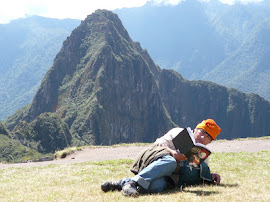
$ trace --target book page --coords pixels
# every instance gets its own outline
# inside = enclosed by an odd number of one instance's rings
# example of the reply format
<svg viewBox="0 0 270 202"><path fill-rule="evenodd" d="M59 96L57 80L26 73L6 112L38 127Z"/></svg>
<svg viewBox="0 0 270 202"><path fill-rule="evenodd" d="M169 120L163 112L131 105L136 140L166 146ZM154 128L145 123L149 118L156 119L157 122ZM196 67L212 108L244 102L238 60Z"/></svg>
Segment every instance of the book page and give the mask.
<svg viewBox="0 0 270 202"><path fill-rule="evenodd" d="M204 148L211 152L211 150L205 145L200 143L196 143L193 145L198 146Z"/></svg>
<svg viewBox="0 0 270 202"><path fill-rule="evenodd" d="M188 132L190 137L192 140L194 144L196 144L193 132L190 127L188 127L186 128Z"/></svg>
<svg viewBox="0 0 270 202"><path fill-rule="evenodd" d="M194 144L194 145L199 146L205 148L210 151L210 150L207 146L200 143L196 143L193 132L192 131L190 127L188 127L187 130Z"/></svg>

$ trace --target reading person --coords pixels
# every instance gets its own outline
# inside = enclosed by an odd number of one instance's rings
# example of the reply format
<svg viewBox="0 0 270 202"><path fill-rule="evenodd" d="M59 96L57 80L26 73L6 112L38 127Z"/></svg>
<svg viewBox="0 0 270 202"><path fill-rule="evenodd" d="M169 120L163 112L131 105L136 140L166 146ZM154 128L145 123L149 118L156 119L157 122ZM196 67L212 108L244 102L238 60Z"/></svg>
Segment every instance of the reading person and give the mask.
<svg viewBox="0 0 270 202"><path fill-rule="evenodd" d="M191 166L186 162L187 158L181 151L177 151L173 143L173 139L182 131L185 130L182 128L173 128L164 135L156 140L153 146L140 153L133 163L131 170L135 175L133 178L125 178L116 182L105 182L101 185L101 189L105 192L112 190L122 190L122 194L126 196L136 196L140 193L158 193L170 188L174 188L176 186L182 186L203 183L209 181L210 183L219 184L220 182L220 178L219 174L213 173L211 175L209 168L205 162L201 163L197 168ZM204 145L208 144L217 137L221 130L214 120L210 119L207 119L198 124L193 131L194 138L196 143L200 143Z"/></svg>

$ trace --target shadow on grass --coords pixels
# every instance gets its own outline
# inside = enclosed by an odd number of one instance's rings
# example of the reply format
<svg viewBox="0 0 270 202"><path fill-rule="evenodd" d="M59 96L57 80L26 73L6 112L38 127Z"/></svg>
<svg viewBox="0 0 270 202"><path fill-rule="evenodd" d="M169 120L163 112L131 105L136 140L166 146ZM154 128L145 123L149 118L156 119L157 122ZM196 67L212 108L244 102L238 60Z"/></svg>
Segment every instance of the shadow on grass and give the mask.
<svg viewBox="0 0 270 202"><path fill-rule="evenodd" d="M148 193L144 190L142 190L140 191L140 195L151 195L155 194L164 195L168 195L178 193L187 193L196 194L198 196L208 196L216 194L220 194L222 192L218 191L211 191L203 190L203 188L202 186L202 190L187 190L187 188L192 187L194 186L187 186L181 190L180 188L176 188L164 191L160 193ZM213 185L209 185L207 186L212 186L228 188L238 187L239 186L236 182L235 184L227 184Z"/></svg>
<svg viewBox="0 0 270 202"><path fill-rule="evenodd" d="M172 190L168 190L158 194L172 194L180 192L184 193L188 193L195 194L198 196L208 196L216 194L220 194L222 192L218 191L214 191L200 190L187 190L186 188L190 187L188 185L187 187L182 189L182 190L178 188L176 188ZM208 185L210 186L214 186L228 188L238 187L239 186L236 182L235 184L228 184L212 185Z"/></svg>
<svg viewBox="0 0 270 202"><path fill-rule="evenodd" d="M217 191L212 191L198 190L193 190L195 191L189 190L184 190L183 193L189 193L196 194L198 196L208 196L216 194L218 194L221 192Z"/></svg>
<svg viewBox="0 0 270 202"><path fill-rule="evenodd" d="M229 187L227 188L236 187L240 186L236 183L234 184L223 184L215 185L219 187L224 187L226 188Z"/></svg>
<svg viewBox="0 0 270 202"><path fill-rule="evenodd" d="M181 191L181 190L176 188L176 189L164 191L165 192L157 193L160 195L168 195L178 193L187 193L196 194L198 196L207 196L215 194L219 194L221 192L216 191L212 191L198 190L185 190L185 189ZM149 194L150 196L150 193L144 193L144 195L148 195Z"/></svg>
<svg viewBox="0 0 270 202"><path fill-rule="evenodd" d="M217 191L213 191L197 190L187 190L183 189L183 192L195 194L199 196L207 196L215 194L218 194L222 192ZM240 186L236 183L234 184L225 184L213 185L209 185L212 186L222 187L229 188L236 187Z"/></svg>

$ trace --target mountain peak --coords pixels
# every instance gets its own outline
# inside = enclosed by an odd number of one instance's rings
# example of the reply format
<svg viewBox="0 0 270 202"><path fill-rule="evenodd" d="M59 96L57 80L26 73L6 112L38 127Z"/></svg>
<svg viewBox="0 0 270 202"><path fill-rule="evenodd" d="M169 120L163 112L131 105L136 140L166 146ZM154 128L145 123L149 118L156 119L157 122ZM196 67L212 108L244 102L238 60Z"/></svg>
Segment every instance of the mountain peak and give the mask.
<svg viewBox="0 0 270 202"><path fill-rule="evenodd" d="M141 141L149 142L168 129L172 124L162 103L155 77L158 73L159 69L154 63L146 51L141 49L138 43L134 43L129 36L118 17L110 11L102 10L98 10L89 16L75 29L64 43L62 48L55 58L53 65L44 78L39 89L34 98L28 113L25 118L29 123L41 114L47 112L55 112L68 124L72 132L82 142L89 144L94 142L96 144L115 144L120 142ZM148 133L148 137L143 135Z"/></svg>
<svg viewBox="0 0 270 202"><path fill-rule="evenodd" d="M118 17L117 15L110 11L106 10L96 10L93 14L89 15L82 23L82 26L84 26L89 30L102 34L105 38L107 42L112 42L116 37L118 38L126 40L128 42L132 42L131 38L126 30L123 26L121 21Z"/></svg>

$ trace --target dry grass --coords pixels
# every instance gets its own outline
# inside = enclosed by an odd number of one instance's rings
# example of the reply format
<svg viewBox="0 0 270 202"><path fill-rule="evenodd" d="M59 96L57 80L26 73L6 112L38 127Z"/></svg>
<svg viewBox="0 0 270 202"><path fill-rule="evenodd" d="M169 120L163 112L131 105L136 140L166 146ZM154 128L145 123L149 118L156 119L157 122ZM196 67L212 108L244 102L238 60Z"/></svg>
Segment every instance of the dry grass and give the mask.
<svg viewBox="0 0 270 202"><path fill-rule="evenodd" d="M223 201L270 201L270 172L269 168L270 162L270 150L256 153L212 153L211 158L210 165L212 172L220 173L222 177L222 184L219 186L202 186L186 187L182 193L176 189L162 194L146 195L139 196L139 198L127 198L122 196L121 192L115 192L103 193L100 188L100 184L106 180L113 181L132 175L129 169L133 160L122 160L93 162L65 165L54 165L35 167L25 167L4 169L0 170L0 201L148 201Z"/></svg>
<svg viewBox="0 0 270 202"><path fill-rule="evenodd" d="M56 159L64 158L69 155L75 152L76 151L80 151L83 149L80 147L70 147L68 148L67 148L63 150L55 152L54 157Z"/></svg>

